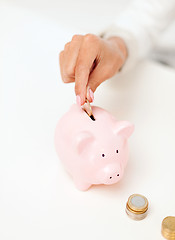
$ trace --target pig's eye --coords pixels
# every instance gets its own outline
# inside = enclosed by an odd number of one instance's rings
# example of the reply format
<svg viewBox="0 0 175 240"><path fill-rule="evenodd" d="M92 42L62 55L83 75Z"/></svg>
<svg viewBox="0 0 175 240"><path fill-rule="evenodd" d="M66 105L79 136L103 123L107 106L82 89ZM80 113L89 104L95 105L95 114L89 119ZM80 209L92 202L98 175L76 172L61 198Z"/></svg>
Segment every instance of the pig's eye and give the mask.
<svg viewBox="0 0 175 240"><path fill-rule="evenodd" d="M116 153L118 153L118 150L116 150Z"/></svg>
<svg viewBox="0 0 175 240"><path fill-rule="evenodd" d="M105 157L105 154L102 154L102 157Z"/></svg>

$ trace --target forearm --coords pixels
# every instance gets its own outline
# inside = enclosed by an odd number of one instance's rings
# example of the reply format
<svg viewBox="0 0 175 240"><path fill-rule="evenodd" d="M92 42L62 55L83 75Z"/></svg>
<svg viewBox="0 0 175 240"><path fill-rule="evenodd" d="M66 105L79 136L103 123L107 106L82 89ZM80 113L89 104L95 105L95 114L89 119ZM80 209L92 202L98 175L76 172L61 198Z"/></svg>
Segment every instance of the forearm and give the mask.
<svg viewBox="0 0 175 240"><path fill-rule="evenodd" d="M175 4L173 0L146 0L148 1L141 0L137 0L132 3L116 20L114 24L105 31L103 35L104 38L108 38L113 36L117 36L123 39L127 46L128 53L128 57L124 68L126 70L131 68L135 65L138 60L146 56L149 51L153 48L156 41L156 39L160 37L161 33L167 26L171 22L173 15L174 17Z"/></svg>

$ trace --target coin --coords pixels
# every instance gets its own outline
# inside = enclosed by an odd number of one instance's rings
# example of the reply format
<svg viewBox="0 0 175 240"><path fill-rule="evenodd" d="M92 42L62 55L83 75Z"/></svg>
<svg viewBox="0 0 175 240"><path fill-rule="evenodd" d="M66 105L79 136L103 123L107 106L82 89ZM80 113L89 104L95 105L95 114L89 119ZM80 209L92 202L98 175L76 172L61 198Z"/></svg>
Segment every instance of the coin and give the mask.
<svg viewBox="0 0 175 240"><path fill-rule="evenodd" d="M166 239L171 240L175 240L175 217L173 216L169 216L165 218L164 218L162 222L162 228L161 230L162 234Z"/></svg>
<svg viewBox="0 0 175 240"><path fill-rule="evenodd" d="M135 220L140 220L144 219L147 215L148 207L148 202L147 198L142 195L138 194L132 194L128 199L126 206L126 212L128 216Z"/></svg>
<svg viewBox="0 0 175 240"><path fill-rule="evenodd" d="M94 122L95 120L95 119L93 115L91 106L87 98L85 101L85 103L82 107L83 109L89 116Z"/></svg>

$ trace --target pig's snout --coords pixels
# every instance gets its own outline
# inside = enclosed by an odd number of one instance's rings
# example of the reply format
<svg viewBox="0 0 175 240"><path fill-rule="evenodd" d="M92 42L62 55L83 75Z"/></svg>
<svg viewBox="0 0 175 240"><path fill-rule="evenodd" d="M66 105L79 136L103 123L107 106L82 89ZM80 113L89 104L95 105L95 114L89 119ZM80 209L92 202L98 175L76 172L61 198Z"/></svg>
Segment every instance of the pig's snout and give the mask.
<svg viewBox="0 0 175 240"><path fill-rule="evenodd" d="M103 170L101 174L101 176L103 175L102 179L101 179L103 183L108 185L109 184L113 184L117 182L122 178L123 174L123 170L120 164L109 164L111 165L107 165Z"/></svg>
<svg viewBox="0 0 175 240"><path fill-rule="evenodd" d="M106 184L111 184L115 183L119 181L121 177L121 170L120 172L118 171L114 172L113 174L109 174L107 177L106 182Z"/></svg>

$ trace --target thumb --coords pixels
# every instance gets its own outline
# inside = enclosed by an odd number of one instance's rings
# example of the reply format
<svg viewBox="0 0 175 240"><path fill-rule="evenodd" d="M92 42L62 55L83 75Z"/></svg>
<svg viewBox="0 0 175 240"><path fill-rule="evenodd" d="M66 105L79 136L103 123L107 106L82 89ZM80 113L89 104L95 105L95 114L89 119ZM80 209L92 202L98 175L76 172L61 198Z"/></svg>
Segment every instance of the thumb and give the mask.
<svg viewBox="0 0 175 240"><path fill-rule="evenodd" d="M89 102L93 102L94 100L94 93L97 87L100 85L100 81L99 84L97 81L96 83L96 79L91 79L91 81L89 81L87 88L86 94L86 98L87 98ZM95 85L94 83L95 82Z"/></svg>
<svg viewBox="0 0 175 240"><path fill-rule="evenodd" d="M89 77L87 91L87 96L86 96L89 101L92 102L93 100L92 98L93 94L96 90L99 85L104 81L105 81L105 80L102 74L98 68L98 66L90 75Z"/></svg>

